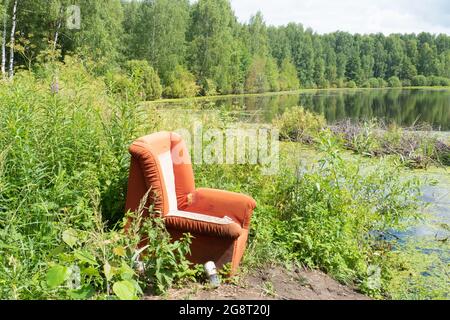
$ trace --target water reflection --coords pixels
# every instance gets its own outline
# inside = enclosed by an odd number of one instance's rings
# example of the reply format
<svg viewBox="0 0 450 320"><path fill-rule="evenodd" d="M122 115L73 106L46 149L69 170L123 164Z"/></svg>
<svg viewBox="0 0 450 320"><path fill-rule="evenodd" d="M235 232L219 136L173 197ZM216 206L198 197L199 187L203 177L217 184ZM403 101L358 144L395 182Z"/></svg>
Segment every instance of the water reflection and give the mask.
<svg viewBox="0 0 450 320"><path fill-rule="evenodd" d="M360 120L380 119L390 123L395 123L402 126L409 126L415 123L420 124L426 123L432 125L435 130L450 131L450 90L414 89L378 89L362 90L337 90L315 91L291 94L251 96L244 96L220 98L209 101L202 100L199 104L211 104L218 108L237 109L241 110L244 106L243 117L250 121L269 122L277 115L282 113L285 109L297 105L301 105L310 110L324 115L329 123L335 122L347 119Z"/></svg>

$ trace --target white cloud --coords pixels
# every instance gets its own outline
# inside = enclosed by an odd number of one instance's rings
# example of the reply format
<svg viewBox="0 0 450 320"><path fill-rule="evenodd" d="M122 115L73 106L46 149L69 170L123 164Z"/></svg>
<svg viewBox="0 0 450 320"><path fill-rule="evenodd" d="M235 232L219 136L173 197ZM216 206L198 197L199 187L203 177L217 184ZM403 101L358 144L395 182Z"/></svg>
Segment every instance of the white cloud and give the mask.
<svg viewBox="0 0 450 320"><path fill-rule="evenodd" d="M426 1L420 0L375 0L371 1L355 0L273 0L231 0L233 8L240 21L246 21L259 10L263 14L268 25L282 25L291 22L301 23L306 27L311 27L315 32L326 33L338 30L347 31L353 33L374 33L381 32L386 34L395 33L418 33L424 31L434 33L445 33L450 34L450 1L444 0L430 0Z"/></svg>

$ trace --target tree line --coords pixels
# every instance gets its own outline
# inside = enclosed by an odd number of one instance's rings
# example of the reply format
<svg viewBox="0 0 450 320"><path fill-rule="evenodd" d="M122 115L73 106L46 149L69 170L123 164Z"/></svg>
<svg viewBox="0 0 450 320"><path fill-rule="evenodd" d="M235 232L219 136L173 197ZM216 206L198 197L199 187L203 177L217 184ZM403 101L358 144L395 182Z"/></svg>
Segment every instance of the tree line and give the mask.
<svg viewBox="0 0 450 320"><path fill-rule="evenodd" d="M436 35L424 32L417 34L392 34L388 36L381 34L360 35L340 31L321 35L298 23L290 23L284 26L268 26L259 11L247 23L239 23L228 0L200 0L191 4L189 0L147 0L139 1L101 0L1 0L2 27L2 73L4 78L13 76L15 68L33 69L39 61L56 52L61 60L66 54L78 54L95 61L94 71L105 76L111 90L124 91L130 85L139 86L143 99L156 99L162 96L171 98L204 95L250 93L291 90L304 88L364 87L450 85L450 36L445 34ZM66 22L72 18L66 8L72 5L79 6L81 15L80 28L73 28Z"/></svg>

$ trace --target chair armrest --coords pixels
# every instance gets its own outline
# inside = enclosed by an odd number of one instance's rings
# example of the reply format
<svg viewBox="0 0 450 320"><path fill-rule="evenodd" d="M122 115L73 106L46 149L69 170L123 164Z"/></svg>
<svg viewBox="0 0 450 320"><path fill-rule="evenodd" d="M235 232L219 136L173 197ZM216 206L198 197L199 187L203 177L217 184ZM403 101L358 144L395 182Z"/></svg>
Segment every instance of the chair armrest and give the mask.
<svg viewBox="0 0 450 320"><path fill-rule="evenodd" d="M187 207L183 209L185 211L198 213L222 218L222 217L227 216L237 223L243 228L248 229L249 227L251 217L256 206L256 203L254 199L244 194L237 193L214 189L200 188L195 191L192 195L192 201Z"/></svg>
<svg viewBox="0 0 450 320"><path fill-rule="evenodd" d="M188 232L194 234L201 234L218 237L236 239L242 234L242 227L229 218L219 218L201 214L181 211L177 211L164 216L165 224L168 229L172 229L184 232Z"/></svg>

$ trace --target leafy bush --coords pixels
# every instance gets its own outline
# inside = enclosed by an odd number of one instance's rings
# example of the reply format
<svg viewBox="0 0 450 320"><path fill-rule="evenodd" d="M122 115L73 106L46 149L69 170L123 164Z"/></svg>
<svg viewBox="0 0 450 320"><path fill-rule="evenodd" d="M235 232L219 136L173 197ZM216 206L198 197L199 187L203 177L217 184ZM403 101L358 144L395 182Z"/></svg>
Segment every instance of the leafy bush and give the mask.
<svg viewBox="0 0 450 320"><path fill-rule="evenodd" d="M441 77L440 78L440 85L443 86L450 86L450 80L449 78Z"/></svg>
<svg viewBox="0 0 450 320"><path fill-rule="evenodd" d="M413 86L427 86L428 84L427 78L426 77L422 75L418 75L418 76L413 77L412 82L411 80Z"/></svg>
<svg viewBox="0 0 450 320"><path fill-rule="evenodd" d="M326 89L330 87L330 82L328 80L324 79L322 79L318 85L319 88Z"/></svg>
<svg viewBox="0 0 450 320"><path fill-rule="evenodd" d="M64 288L68 295L89 296L94 288L100 295L106 287L101 283L103 278L103 245L93 239L104 231L104 237L117 245L126 245L124 237L117 236L117 232L107 233L98 224L98 214L112 223L122 218L129 167L128 145L139 135L154 131L156 118L150 113L141 111L137 106L137 100L127 99L109 95L104 82L88 73L81 59L66 57L65 62L42 66L41 79L28 72L18 72L13 82L4 82L0 87L0 195L0 297L4 299L30 299L63 297L56 294L62 290L58 285L68 279L72 262L79 266L83 281L82 291L68 291ZM54 90L55 72L58 76L58 91ZM78 239L72 250L67 247L74 239ZM117 279L123 279L122 275L131 273L118 271ZM54 268L46 279L48 267ZM159 246L169 245L160 239ZM119 263L119 258L113 257L112 261ZM130 260L124 258L130 268ZM152 246L149 250L160 250ZM112 252L108 246L108 255Z"/></svg>
<svg viewBox="0 0 450 320"><path fill-rule="evenodd" d="M371 88L379 88L379 82L377 78L370 78L368 81L368 87Z"/></svg>
<svg viewBox="0 0 450 320"><path fill-rule="evenodd" d="M131 78L124 74L119 70L109 70L105 76L105 82L109 91L115 95L120 95L122 99L132 96L138 96L138 88L136 88Z"/></svg>
<svg viewBox="0 0 450 320"><path fill-rule="evenodd" d="M185 257L189 252L190 239L189 235L172 243L169 235L162 220L155 215L145 219L142 218L143 206L138 211L127 216L131 223L125 233L124 228L127 219L118 227L120 231L106 230L99 212L94 215L95 228L88 230L78 230L70 228L62 232L62 239L64 243L53 250L53 257L46 275L46 287L48 291L49 298L89 299L93 297L107 299L136 300L151 283L155 292L159 294L164 293L176 281L194 276L195 271L190 269L190 264ZM142 239L146 239L145 245L142 244Z"/></svg>
<svg viewBox="0 0 450 320"><path fill-rule="evenodd" d="M357 88L357 86L355 81L351 80L352 81L347 82L346 87L349 88Z"/></svg>
<svg viewBox="0 0 450 320"><path fill-rule="evenodd" d="M192 97L196 96L199 92L199 87L195 81L195 76L186 69L185 67L178 65L169 77L169 79L166 87L164 90L164 96L171 98L185 98Z"/></svg>
<svg viewBox="0 0 450 320"><path fill-rule="evenodd" d="M155 100L160 98L162 93L162 88L161 84L160 79L156 71L151 67L147 61L143 60L132 60L125 63L125 68L133 83L139 90L139 94L144 101L149 100Z"/></svg>
<svg viewBox="0 0 450 320"><path fill-rule="evenodd" d="M201 84L201 95L204 96L213 96L218 94L217 90L217 86L212 79L204 79Z"/></svg>
<svg viewBox="0 0 450 320"><path fill-rule="evenodd" d="M399 228L399 221L415 215L420 194L418 180L401 181L398 168L389 163L384 162L362 173L358 162L342 158L338 148L340 144L330 133L323 133L319 145L324 154L319 162L319 166L312 170L299 169L297 177L287 172L273 189L280 190L273 201L282 213L283 226L279 228L275 243L281 243L286 249L287 258L296 260L311 267L319 267L344 282L357 282L364 291L374 293L380 289L368 287L369 269L373 266L384 268L384 249L380 248L380 235L386 235L391 227Z"/></svg>
<svg viewBox="0 0 450 320"><path fill-rule="evenodd" d="M394 76L390 78L389 79L388 81L389 87L395 88L400 87L402 87L402 84L399 78L395 76Z"/></svg>
<svg viewBox="0 0 450 320"><path fill-rule="evenodd" d="M378 88L384 88L388 86L388 82L386 81L382 78L377 78L378 80Z"/></svg>
<svg viewBox="0 0 450 320"><path fill-rule="evenodd" d="M341 78L337 79L335 82L335 86L338 88L345 88L346 86L346 84L345 79ZM356 86L356 83L355 84Z"/></svg>
<svg viewBox="0 0 450 320"><path fill-rule="evenodd" d="M323 116L315 114L300 107L296 106L285 111L281 116L274 120L274 124L280 131L280 138L293 141L311 141L312 137L316 135L321 129L325 127L326 122Z"/></svg>
<svg viewBox="0 0 450 320"><path fill-rule="evenodd" d="M105 82L110 92L116 95L120 95L123 98L130 99L128 98L137 99L144 101L155 100L160 98L162 93L162 88L159 77L152 67L148 63L147 61L133 60L127 62L125 66L125 74L120 69L118 70L113 69L108 71L105 76Z"/></svg>
<svg viewBox="0 0 450 320"><path fill-rule="evenodd" d="M402 86L405 87L410 87L412 85L411 80L407 79L403 79L405 80L402 80Z"/></svg>
<svg viewBox="0 0 450 320"><path fill-rule="evenodd" d="M427 84L430 86L449 86L450 84L450 79L444 78L445 77L434 76L431 76L427 77Z"/></svg>

